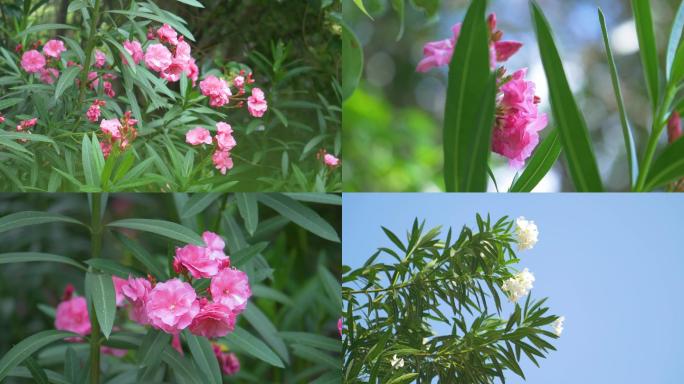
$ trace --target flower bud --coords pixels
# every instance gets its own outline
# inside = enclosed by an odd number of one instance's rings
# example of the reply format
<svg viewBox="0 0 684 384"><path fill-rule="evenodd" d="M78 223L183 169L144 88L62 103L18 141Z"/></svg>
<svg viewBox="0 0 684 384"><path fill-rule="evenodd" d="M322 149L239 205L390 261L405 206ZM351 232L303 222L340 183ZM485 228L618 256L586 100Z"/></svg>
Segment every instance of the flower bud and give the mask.
<svg viewBox="0 0 684 384"><path fill-rule="evenodd" d="M679 115L677 111L673 111L670 116L668 123L667 129L668 137L668 143L672 143L678 139L682 135L681 120Z"/></svg>

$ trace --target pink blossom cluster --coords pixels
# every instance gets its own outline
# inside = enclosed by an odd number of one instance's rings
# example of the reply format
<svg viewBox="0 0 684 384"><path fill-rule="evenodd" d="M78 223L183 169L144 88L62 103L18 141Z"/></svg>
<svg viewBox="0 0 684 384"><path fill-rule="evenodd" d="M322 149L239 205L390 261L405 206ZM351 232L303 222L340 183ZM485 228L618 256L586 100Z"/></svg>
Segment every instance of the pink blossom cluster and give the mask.
<svg viewBox="0 0 684 384"><path fill-rule="evenodd" d="M216 142L215 150L212 156L212 160L216 168L225 176L227 170L233 168L233 162L230 151L236 146L236 141L233 136L233 130L230 124L223 122L217 122L216 127L217 133L212 140L211 133L205 128L199 127L189 130L186 134L186 143L193 145L201 145L203 144L210 145L214 142Z"/></svg>
<svg viewBox="0 0 684 384"><path fill-rule="evenodd" d="M341 164L341 160L335 156L329 153L324 149L320 149L317 153L317 159L318 159L326 166L331 170L336 168L340 166Z"/></svg>
<svg viewBox="0 0 684 384"><path fill-rule="evenodd" d="M53 84L59 76L59 66L62 53L66 51L64 43L61 40L53 39L43 45L42 53L37 49L41 46L41 41L34 43L32 49L23 52L21 59L21 67L28 73L37 73L41 82L48 84ZM20 53L24 46L18 45L16 51Z"/></svg>
<svg viewBox="0 0 684 384"><path fill-rule="evenodd" d="M37 118L30 118L32 119L24 120L20 121L20 122L16 127L16 131L19 132L24 132L31 135L31 131L29 129L37 124ZM19 139L20 142L24 142L24 143L28 141L27 139Z"/></svg>
<svg viewBox="0 0 684 384"><path fill-rule="evenodd" d="M209 74L204 80L200 81L200 89L203 95L209 97L210 101L210 106L215 108L222 107L230 102L231 98L234 94L226 80ZM260 88L252 87L250 96L247 97L247 109L251 116L259 118L263 116L268 108L268 103L266 99L265 94ZM245 78L245 71L241 70L238 75L233 78L232 82L232 86L236 88L236 100L239 100L236 107L242 107L244 104L244 100L238 97L247 94L246 85L254 83L255 81L251 72Z"/></svg>
<svg viewBox="0 0 684 384"><path fill-rule="evenodd" d="M492 151L508 158L510 167L521 168L539 142L539 131L545 128L548 122L547 115L538 111L539 98L534 94L535 86L533 82L524 80L526 69L519 70L507 77L505 68L501 67L497 70L498 86L496 117L492 140ZM450 63L461 28L461 22L452 27L453 36L449 39L427 43L424 47L424 58L418 63L417 72L425 72L432 68L446 65ZM515 41L502 41L503 32L496 29L496 16L492 13L487 19L490 41L490 64L493 69L497 62L505 62L522 47L522 43Z"/></svg>
<svg viewBox="0 0 684 384"><path fill-rule="evenodd" d="M150 44L142 57L147 67L152 70L159 73L162 78L170 82L175 82L180 80L181 75L185 74L195 84L199 74L199 70L194 59L191 55L191 47L184 39L182 35L179 36L175 30L166 23L155 32L159 43ZM127 50L137 62L136 57L140 57L142 50L138 41L129 44ZM148 38L154 39L156 37L148 34Z"/></svg>
<svg viewBox="0 0 684 384"><path fill-rule="evenodd" d="M120 150L123 151L134 141L137 136L137 131L135 127L137 120L131 117L131 112L127 111L121 119L104 119L100 122L100 126L103 136L100 142L100 144L104 157L107 158L112 150L113 145L117 145Z"/></svg>
<svg viewBox="0 0 684 384"><path fill-rule="evenodd" d="M213 351L218 361L220 366L223 373L227 375L235 375L240 369L240 363L237 357L234 353L227 352L223 350L221 346L213 342L212 345Z"/></svg>
<svg viewBox="0 0 684 384"><path fill-rule="evenodd" d="M87 76L88 80L88 85L91 90L97 90L101 78L103 81L103 90L104 94L111 98L115 98L116 94L113 88L113 85L111 81L117 79L117 77L114 73L108 72L102 73L101 75L96 71L90 71Z"/></svg>
<svg viewBox="0 0 684 384"><path fill-rule="evenodd" d="M92 122L98 122L100 117L101 112L100 107L106 106L106 102L103 100L95 99L88 109L86 113L86 118Z"/></svg>

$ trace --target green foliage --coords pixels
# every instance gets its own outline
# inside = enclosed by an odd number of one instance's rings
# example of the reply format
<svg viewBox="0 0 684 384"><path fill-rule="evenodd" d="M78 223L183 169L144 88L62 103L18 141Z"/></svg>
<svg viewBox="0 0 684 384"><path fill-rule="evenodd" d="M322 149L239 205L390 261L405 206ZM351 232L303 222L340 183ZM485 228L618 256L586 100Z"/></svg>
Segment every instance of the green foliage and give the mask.
<svg viewBox="0 0 684 384"><path fill-rule="evenodd" d="M7 196L0 204L0 220L6 253L0 254L0 296L13 308L26 309L0 313L0 322L10 331L0 334L0 377L33 377L38 383L45 376L50 383L84 383L97 372L103 383L133 382L208 383L233 382L311 382L341 377L339 364L341 345L335 326L340 312L340 286L338 281L341 250L338 242L327 240L316 235L322 228L337 240L341 217L339 196L279 195L212 195L211 199L196 195L177 194L171 195L90 195L90 206L85 195L28 195ZM116 310L112 274L120 277L154 275L161 281L177 275L171 266L175 247L195 241L204 230L216 231L224 238L232 266L247 272L253 294L233 333L213 341L184 332L180 335L185 355L180 355L170 346L171 336L130 321L124 310ZM99 330L77 342L59 342L74 334L54 330L55 308L62 290L67 283L73 284L78 294L86 296L91 307L91 325ZM234 377L224 375L220 370L211 342L236 353L241 363L241 371ZM92 345L101 345L128 351L123 358L92 353ZM209 287L209 279L193 280L196 291L202 292ZM240 207L242 199L254 202L245 218ZM102 371L92 369L94 356L102 361ZM83 225L67 225L90 221L90 232ZM263 199L280 203L272 209Z"/></svg>
<svg viewBox="0 0 684 384"><path fill-rule="evenodd" d="M501 299L503 282L514 274L513 265L519 262L513 247L516 241L512 232L513 221L505 217L495 222L478 216L476 231L464 226L456 237L450 229L444 240L440 226L427 231L417 219L403 242L394 234L385 228L389 239L398 249L382 246L358 270L343 266L344 335L343 344L345 383L425 382L492 383L497 379L504 383L506 371L510 371L524 378L518 362L525 356L535 363L555 347L547 341L557 338L547 327L559 317L547 314L546 299L536 300L529 294L524 305L516 304L508 316ZM445 325L452 330L446 334L434 334L433 327L438 324ZM403 367L392 367L395 357L404 361Z"/></svg>

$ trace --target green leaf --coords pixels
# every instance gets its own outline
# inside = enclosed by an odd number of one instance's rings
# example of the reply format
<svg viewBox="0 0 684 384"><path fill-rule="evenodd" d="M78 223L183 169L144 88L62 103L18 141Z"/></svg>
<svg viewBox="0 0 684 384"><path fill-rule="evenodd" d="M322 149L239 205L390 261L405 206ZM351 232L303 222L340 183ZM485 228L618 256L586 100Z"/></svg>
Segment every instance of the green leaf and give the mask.
<svg viewBox="0 0 684 384"><path fill-rule="evenodd" d="M99 187L99 173L96 168L92 154L92 143L88 135L84 134L82 140L82 153L81 153L84 175L87 185L94 187Z"/></svg>
<svg viewBox="0 0 684 384"><path fill-rule="evenodd" d="M448 192L461 191L486 191L486 169L490 151L491 133L494 113L493 108L494 98L492 77L489 64L489 35L485 19L486 1L472 1L468 9L449 68L448 81L444 120L443 140L445 185Z"/></svg>
<svg viewBox="0 0 684 384"><path fill-rule="evenodd" d="M666 55L666 76L668 80L671 78L671 73L676 54L681 41L682 31L684 28L684 2L680 2L677 13L676 13L669 38Z"/></svg>
<svg viewBox="0 0 684 384"><path fill-rule="evenodd" d="M329 298L336 308L342 309L342 305L341 288L339 281L333 276L331 272L326 269L324 265L319 265L318 270L318 275L324 290L328 295Z"/></svg>
<svg viewBox="0 0 684 384"><path fill-rule="evenodd" d="M432 16L436 13L439 8L439 0L412 0L413 3L416 8L422 9L429 15L427 16Z"/></svg>
<svg viewBox="0 0 684 384"><path fill-rule="evenodd" d="M258 212L258 206L256 196L254 193L236 193L236 198L238 207L240 214L243 219L245 224L245 228L250 235L253 235L258 225L258 221L259 217Z"/></svg>
<svg viewBox="0 0 684 384"><path fill-rule="evenodd" d="M49 383L47 375L43 369L36 361L33 357L30 356L25 359L25 365L29 370L33 379L34 379L37 384L47 384Z"/></svg>
<svg viewBox="0 0 684 384"><path fill-rule="evenodd" d="M85 279L90 281L86 285L92 289L91 295L96 317L105 338L109 338L114 323L116 308L116 300L113 282L111 275L91 272L88 272Z"/></svg>
<svg viewBox="0 0 684 384"><path fill-rule="evenodd" d="M592 148L586 123L573 96L568 83L558 51L554 42L548 22L536 2L531 0L532 15L542 60L548 83L551 106L568 165L570 175L577 191L582 192L599 192L603 189L595 157Z"/></svg>
<svg viewBox="0 0 684 384"><path fill-rule="evenodd" d="M342 206L342 196L335 194L311 193L284 193L284 195L299 201L315 203L323 204L336 205Z"/></svg>
<svg viewBox="0 0 684 384"><path fill-rule="evenodd" d="M36 33L49 30L67 30L65 29L74 30L79 29L71 25L61 24L38 24L40 25L35 25L28 28L20 33L19 33L18 37L22 38L27 35Z"/></svg>
<svg viewBox="0 0 684 384"><path fill-rule="evenodd" d="M404 373L406 374L402 374L399 376L395 377L388 382L388 384L395 384L408 383L413 382L415 378L420 374L418 373Z"/></svg>
<svg viewBox="0 0 684 384"><path fill-rule="evenodd" d="M73 66L66 69L60 76L57 83L55 88L54 99L58 100L61 95L71 86L75 84L75 80L80 72L81 68L77 66Z"/></svg>
<svg viewBox="0 0 684 384"><path fill-rule="evenodd" d="M342 96L344 101L351 96L354 91L357 87L361 78L364 64L363 49L360 42L352 30L344 21L340 20L340 24L342 28L342 60L344 64L342 67Z"/></svg>
<svg viewBox="0 0 684 384"><path fill-rule="evenodd" d="M201 237L191 230L179 224L163 220L149 219L124 219L109 223L108 226L113 227L118 227L143 231L153 233L159 235L184 243L189 243L197 245L205 245Z"/></svg>
<svg viewBox="0 0 684 384"><path fill-rule="evenodd" d="M372 19L371 15L368 12L364 4L364 1L362 0L353 0L357 7L367 16Z"/></svg>
<svg viewBox="0 0 684 384"><path fill-rule="evenodd" d="M680 179L684 177L684 137L681 137L674 142L668 145L662 153L656 159L649 171L646 180L646 190L651 190L655 188Z"/></svg>
<svg viewBox="0 0 684 384"><path fill-rule="evenodd" d="M397 12L399 19L400 28L395 41L400 41L404 33L405 25L405 0L393 0L391 1L393 9Z"/></svg>
<svg viewBox="0 0 684 384"><path fill-rule="evenodd" d="M97 269L107 273L127 280L129 276L137 277L144 276L144 273L135 269L123 265L116 261L108 259L100 258L92 258L85 261L85 263Z"/></svg>
<svg viewBox="0 0 684 384"><path fill-rule="evenodd" d="M115 237L126 247L136 259L145 266L145 268L157 278L161 280L166 280L168 276L167 272L161 267L158 264L145 248L141 246L135 241L120 233L115 233Z"/></svg>
<svg viewBox="0 0 684 384"><path fill-rule="evenodd" d="M200 380L201 374L190 360L179 355L176 351L168 347L163 350L162 357L165 363L172 368L180 384L190 383L205 384Z"/></svg>
<svg viewBox="0 0 684 384"><path fill-rule="evenodd" d="M242 314L245 318L266 342L267 344L271 346L284 362L289 364L289 354L286 346L274 325L269 319L257 306L252 303L246 307Z"/></svg>
<svg viewBox="0 0 684 384"><path fill-rule="evenodd" d="M325 239L336 242L340 241L336 231L333 227L319 216L316 212L295 200L284 195L275 193L267 194L258 194L259 201L266 205L303 228Z"/></svg>
<svg viewBox="0 0 684 384"><path fill-rule="evenodd" d="M231 256L231 264L238 266L243 265L260 253L268 246L268 242L260 242L255 244L241 249L235 252Z"/></svg>
<svg viewBox="0 0 684 384"><path fill-rule="evenodd" d="M168 24L191 41L195 41L194 37L190 31L181 23L175 19L161 15L144 12L137 11L109 10L108 13L122 14L136 17L140 17L159 22Z"/></svg>
<svg viewBox="0 0 684 384"><path fill-rule="evenodd" d="M23 362L23 361L41 348L56 341L70 337L78 336L76 333L54 330L46 330L48 331L43 331L26 338L17 344L6 353L0 360L0 383L6 377L8 376L10 370Z"/></svg>
<svg viewBox="0 0 684 384"><path fill-rule="evenodd" d="M215 193L197 193L193 194L183 206L180 213L181 218L187 218L192 217L202 212L209 206L217 199L222 195Z"/></svg>
<svg viewBox="0 0 684 384"><path fill-rule="evenodd" d="M0 218L0 233L10 230L22 227L55 222L63 222L77 224L85 226L86 225L79 221L63 215L47 212L29 211L25 211L7 215Z"/></svg>
<svg viewBox="0 0 684 384"><path fill-rule="evenodd" d="M605 49L608 59L612 82L614 90L622 127L623 135L628 162L628 171L630 179L630 185L635 186L637 181L638 173L638 163L635 145L632 133L627 118L616 66L610 45L604 14L599 7L598 12L603 35Z"/></svg>
<svg viewBox="0 0 684 384"><path fill-rule="evenodd" d="M284 368L283 363L277 355L262 341L243 329L236 326L234 332L230 333L224 338L228 345L254 357L276 367Z"/></svg>
<svg viewBox="0 0 684 384"><path fill-rule="evenodd" d="M335 339L316 334L304 332L281 332L280 336L289 341L307 345L314 348L321 349L333 352L342 352L342 343L340 339Z"/></svg>
<svg viewBox="0 0 684 384"><path fill-rule="evenodd" d="M217 359L214 353L210 342L206 338L193 335L187 330L183 332L192 355L193 359L199 368L199 370L205 375L203 382L218 384L223 384L221 372Z"/></svg>
<svg viewBox="0 0 684 384"><path fill-rule="evenodd" d="M150 329L144 337L136 354L138 363L139 365L147 367L157 367L162 358L162 354L160 353L164 348L170 344L171 339L171 335L155 329Z"/></svg>
<svg viewBox="0 0 684 384"><path fill-rule="evenodd" d="M22 98L6 98L8 99L4 99L0 100L0 110L2 110L11 107L24 101L26 99Z"/></svg>
<svg viewBox="0 0 684 384"><path fill-rule="evenodd" d="M195 0L176 0L178 1L185 4L193 6L193 7L204 8L204 7L199 1Z"/></svg>
<svg viewBox="0 0 684 384"><path fill-rule="evenodd" d="M339 357L334 357L309 346L295 343L291 346L295 355L312 362L323 365L333 369L338 369L340 365Z"/></svg>
<svg viewBox="0 0 684 384"><path fill-rule="evenodd" d="M510 192L531 192L549 171L557 160L560 154L561 150L560 138L556 129L552 129L546 138L543 139L532 155L528 160L526 168L520 176L511 187Z"/></svg>
<svg viewBox="0 0 684 384"><path fill-rule="evenodd" d="M659 82L657 49L649 0L631 0L632 8L635 20L640 50L641 59L647 86L649 96L652 106L652 111L656 110L659 99Z"/></svg>
<svg viewBox="0 0 684 384"><path fill-rule="evenodd" d="M76 267L83 270L87 270L82 264L77 261L67 257L52 254L35 252L13 252L11 253L4 253L0 254L0 264L11 263L34 262L54 262L66 264Z"/></svg>

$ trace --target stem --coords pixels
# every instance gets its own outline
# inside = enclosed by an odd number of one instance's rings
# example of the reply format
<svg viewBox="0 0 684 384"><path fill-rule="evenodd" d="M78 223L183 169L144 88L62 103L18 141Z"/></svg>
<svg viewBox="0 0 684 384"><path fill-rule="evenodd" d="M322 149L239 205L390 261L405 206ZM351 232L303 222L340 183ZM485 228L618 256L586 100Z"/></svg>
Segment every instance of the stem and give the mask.
<svg viewBox="0 0 684 384"><path fill-rule="evenodd" d="M102 234L101 209L102 197L101 193L91 194L91 254L92 258L100 258L102 242ZM90 384L100 384L100 344L101 334L99 324L96 317L94 306L91 310L91 316L90 357L91 373Z"/></svg>
<svg viewBox="0 0 684 384"><path fill-rule="evenodd" d="M669 85L666 90L665 99L656 112L652 125L652 129L647 146L646 151L640 165L639 176L635 187L635 191L639 192L644 190L647 175L655 153L659 139L667 122L668 115L666 116L670 108L672 102L676 94L677 88Z"/></svg>
<svg viewBox="0 0 684 384"><path fill-rule="evenodd" d="M222 217L222 213L225 209L227 204L228 196L227 194L223 199L220 206L218 214L213 224L212 229L213 232L218 232Z"/></svg>
<svg viewBox="0 0 684 384"><path fill-rule="evenodd" d="M100 15L101 0L96 0L92 16L90 22L90 29L88 39L85 46L85 61L84 63L80 81L79 101L78 105L82 105L84 100L88 73L91 65L92 53L95 47L96 39L95 40L96 30Z"/></svg>

